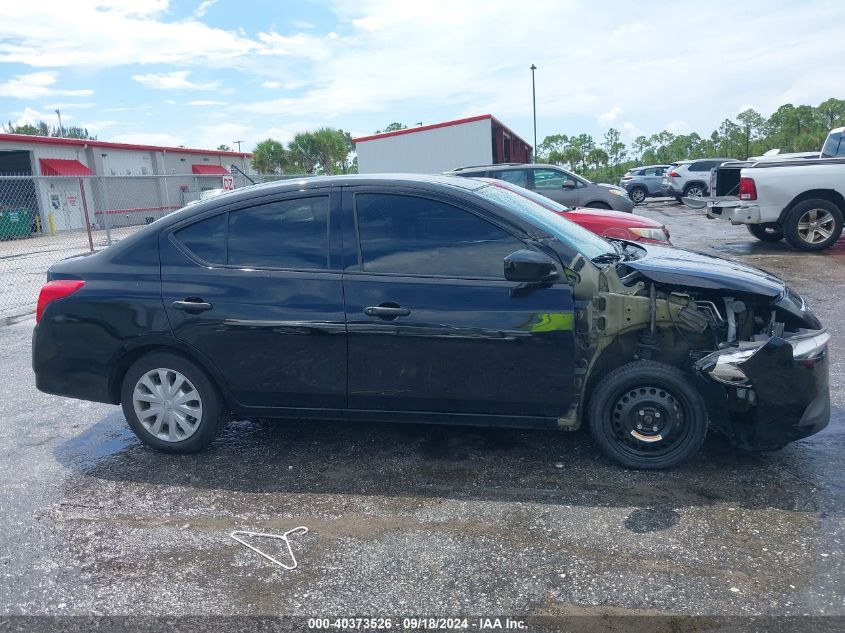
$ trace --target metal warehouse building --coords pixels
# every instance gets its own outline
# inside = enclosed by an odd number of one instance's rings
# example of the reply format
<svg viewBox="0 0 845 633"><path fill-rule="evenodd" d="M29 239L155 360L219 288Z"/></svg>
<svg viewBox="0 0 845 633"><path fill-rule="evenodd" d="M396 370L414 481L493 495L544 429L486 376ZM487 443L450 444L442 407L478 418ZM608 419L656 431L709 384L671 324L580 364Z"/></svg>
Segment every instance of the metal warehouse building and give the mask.
<svg viewBox="0 0 845 633"><path fill-rule="evenodd" d="M359 173L397 172L410 173L437 173L463 166L493 164L513 162L519 163L530 162L533 147L489 113L477 116L355 138Z"/></svg>
<svg viewBox="0 0 845 633"><path fill-rule="evenodd" d="M56 230L83 229L86 216L94 226L108 225L109 217L122 224L138 224L182 206L187 202L186 193L231 186L230 164L248 172L250 153L120 143L0 133L0 208L21 208L32 212L39 226L46 227L49 214Z"/></svg>

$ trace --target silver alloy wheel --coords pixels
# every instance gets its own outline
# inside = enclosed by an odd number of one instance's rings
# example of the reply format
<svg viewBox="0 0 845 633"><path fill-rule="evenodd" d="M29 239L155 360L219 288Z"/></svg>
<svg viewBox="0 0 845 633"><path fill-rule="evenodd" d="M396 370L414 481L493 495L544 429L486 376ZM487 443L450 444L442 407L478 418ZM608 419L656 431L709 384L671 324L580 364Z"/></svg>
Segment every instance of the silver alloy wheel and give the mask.
<svg viewBox="0 0 845 633"><path fill-rule="evenodd" d="M185 440L194 434L200 426L203 411L201 397L194 385L181 373L172 369L156 368L145 373L137 382L133 391L133 405L135 413L143 427L154 437L167 442L177 442Z"/></svg>
<svg viewBox="0 0 845 633"><path fill-rule="evenodd" d="M835 218L830 212L824 209L817 208L806 211L799 220L797 226L797 232L799 237L805 242L809 244L818 244L830 238L835 226Z"/></svg>
<svg viewBox="0 0 845 633"><path fill-rule="evenodd" d="M704 191L701 187L693 186L688 189L686 196L689 197L701 197L704 195Z"/></svg>
<svg viewBox="0 0 845 633"><path fill-rule="evenodd" d="M642 189L638 188L634 188L631 194L632 199L635 203L639 203L644 200L646 196Z"/></svg>

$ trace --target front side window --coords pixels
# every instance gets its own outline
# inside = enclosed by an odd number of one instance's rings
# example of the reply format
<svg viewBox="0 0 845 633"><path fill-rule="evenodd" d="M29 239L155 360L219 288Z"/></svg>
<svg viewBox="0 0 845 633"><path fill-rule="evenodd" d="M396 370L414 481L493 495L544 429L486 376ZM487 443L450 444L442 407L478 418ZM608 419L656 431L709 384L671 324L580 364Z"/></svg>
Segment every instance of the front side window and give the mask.
<svg viewBox="0 0 845 633"><path fill-rule="evenodd" d="M503 278L503 261L506 256L524 247L524 243L497 226L467 211L439 201L407 195L362 193L355 196L355 207L363 268L365 272L470 278Z"/></svg>
<svg viewBox="0 0 845 633"><path fill-rule="evenodd" d="M226 214L224 213L201 220L176 231L174 235L179 242L197 258L208 263L221 265L225 263L225 236Z"/></svg>
<svg viewBox="0 0 845 633"><path fill-rule="evenodd" d="M230 212L228 228L228 265L251 268L327 269L329 253L328 216L329 212L329 196L317 196L273 202Z"/></svg>
<svg viewBox="0 0 845 633"><path fill-rule="evenodd" d="M571 180L577 184L577 180L564 172L550 169L534 169L534 185L535 189L558 189L562 188L566 180Z"/></svg>

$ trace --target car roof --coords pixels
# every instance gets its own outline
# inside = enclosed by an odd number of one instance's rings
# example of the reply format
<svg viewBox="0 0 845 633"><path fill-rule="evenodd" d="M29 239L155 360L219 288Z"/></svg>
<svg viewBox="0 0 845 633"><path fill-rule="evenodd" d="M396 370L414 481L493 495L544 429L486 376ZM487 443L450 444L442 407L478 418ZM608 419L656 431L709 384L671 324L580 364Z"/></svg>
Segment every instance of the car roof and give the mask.
<svg viewBox="0 0 845 633"><path fill-rule="evenodd" d="M485 171L494 170L501 171L530 168L547 168L564 169L560 166L551 164L531 163L502 163L498 164L480 165L475 166L459 167L443 174L466 173L470 173L474 171Z"/></svg>

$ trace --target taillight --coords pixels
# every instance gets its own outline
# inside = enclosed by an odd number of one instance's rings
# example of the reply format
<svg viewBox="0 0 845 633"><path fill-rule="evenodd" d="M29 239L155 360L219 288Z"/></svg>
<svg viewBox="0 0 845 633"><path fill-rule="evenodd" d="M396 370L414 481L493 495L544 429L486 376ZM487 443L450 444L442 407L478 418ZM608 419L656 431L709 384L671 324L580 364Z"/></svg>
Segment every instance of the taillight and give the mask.
<svg viewBox="0 0 845 633"><path fill-rule="evenodd" d="M678 177L680 176L676 171L672 170L670 170L667 174L668 177Z"/></svg>
<svg viewBox="0 0 845 633"><path fill-rule="evenodd" d="M739 199L744 200L756 200L757 198L756 186L754 180L748 177L741 177L738 189L739 195Z"/></svg>
<svg viewBox="0 0 845 633"><path fill-rule="evenodd" d="M622 175L622 180L631 180L632 178L632 176L628 175L624 175L623 177Z"/></svg>
<svg viewBox="0 0 845 633"><path fill-rule="evenodd" d="M40 322L41 317L45 308L51 302L69 296L84 286L85 282L81 280L53 280L44 285L40 292L37 304L36 315L36 322Z"/></svg>

